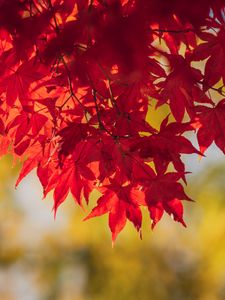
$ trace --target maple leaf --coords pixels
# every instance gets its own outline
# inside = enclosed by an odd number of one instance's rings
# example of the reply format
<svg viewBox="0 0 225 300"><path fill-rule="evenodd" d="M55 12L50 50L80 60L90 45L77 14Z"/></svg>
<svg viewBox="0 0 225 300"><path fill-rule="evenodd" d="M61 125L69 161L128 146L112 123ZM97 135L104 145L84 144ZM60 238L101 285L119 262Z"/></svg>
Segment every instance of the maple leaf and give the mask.
<svg viewBox="0 0 225 300"><path fill-rule="evenodd" d="M109 213L109 226L112 233L112 237L113 243L119 233L124 227L126 223L127 218L132 222L138 231L140 231L142 222L142 216L140 208L141 203L140 194L137 195L137 191L134 191L131 186L127 185L128 186L122 186L116 182L112 182L112 184L106 187L107 189L103 196L99 198L97 205L92 211L85 219L85 220L89 219L93 217L100 216L104 214Z"/></svg>
<svg viewBox="0 0 225 300"><path fill-rule="evenodd" d="M177 122L181 122L183 118L186 110L189 115L191 115L194 101L200 101L200 99L193 98L198 90L198 82L202 80L202 75L200 71L190 66L188 62L182 56L178 55L166 55L170 63L171 71L165 81L159 83L162 88L160 92L160 97L162 97L162 101L169 103L171 111L175 118Z"/></svg>
<svg viewBox="0 0 225 300"><path fill-rule="evenodd" d="M192 201L185 193L182 186L178 181L181 177L181 174L177 173L165 173L167 174L161 174L157 175L154 179L149 182L145 191L146 198L146 202L148 206L151 218L153 222L152 225L152 229L157 223L161 218L165 210L169 214L173 216L174 220L179 222L186 226L183 220L183 208L181 200L187 200Z"/></svg>
<svg viewBox="0 0 225 300"><path fill-rule="evenodd" d="M225 153L225 99L222 99L216 106L211 108L212 107L197 106L196 109L197 114L196 118L196 122L194 124L198 129L197 133L197 137L201 152L205 152L212 143L214 141L216 145L220 148L223 153Z"/></svg>
<svg viewBox="0 0 225 300"><path fill-rule="evenodd" d="M37 167L42 158L42 149L40 144L38 143L29 149L29 156L24 162L18 178L16 182L16 186L18 186L22 179L28 174L35 168Z"/></svg>
<svg viewBox="0 0 225 300"><path fill-rule="evenodd" d="M135 151L138 150L140 158L148 159L152 159L155 165L156 170L160 173L164 173L167 168L169 163L172 162L175 168L179 172L184 173L185 169L184 165L181 159L181 154L193 154L191 153L201 154L191 143L188 139L181 135L183 132L194 129L187 123L171 123L167 124L169 115L163 121L160 128L160 131L151 135L148 137L138 138L136 142L131 146L131 151Z"/></svg>
<svg viewBox="0 0 225 300"><path fill-rule="evenodd" d="M217 83L222 77L225 83L225 72L223 66L225 62L225 44L224 40L225 36L225 32L223 28L221 28L217 35L207 33L200 34L200 38L204 40L205 42L199 45L193 52L192 56L192 60L196 61L201 60L208 58L205 67L204 79L203 84L206 90Z"/></svg>
<svg viewBox="0 0 225 300"><path fill-rule="evenodd" d="M12 153L15 159L24 162L16 185L35 167L45 196L53 190L54 214L71 192L76 204L82 206L85 199L88 205L91 192L95 189L102 193L95 207L86 219L108 213L113 242L129 219L140 233L142 220L141 208L147 206L154 227L165 212L184 225L182 200L189 200L180 181L186 182L186 167L181 155L203 154L213 142L225 153L224 65L225 61L225 4L223 0L188 1L134 0L96 1L77 0L35 1L0 0L0 154ZM148 107L163 108L169 115L156 123L154 110ZM189 130L196 134L200 149L196 149L188 138Z"/></svg>
<svg viewBox="0 0 225 300"><path fill-rule="evenodd" d="M46 76L46 69L41 64L37 64L34 59L30 59L30 60L25 62L20 65L10 69L7 73L9 73L5 78L4 76L0 82L0 86L4 86L6 90L6 101L9 106L13 106L17 98L18 97L21 102L25 100L28 96L29 88L32 83L37 81Z"/></svg>

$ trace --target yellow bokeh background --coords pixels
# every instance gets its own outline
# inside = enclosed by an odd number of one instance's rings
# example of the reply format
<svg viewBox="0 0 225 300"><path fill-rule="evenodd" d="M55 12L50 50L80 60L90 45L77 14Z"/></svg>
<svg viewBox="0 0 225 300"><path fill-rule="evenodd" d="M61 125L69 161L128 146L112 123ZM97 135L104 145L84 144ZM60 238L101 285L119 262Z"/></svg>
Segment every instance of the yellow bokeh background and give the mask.
<svg viewBox="0 0 225 300"><path fill-rule="evenodd" d="M70 197L60 208L55 221L52 212L52 195L42 201L41 187L34 173L28 175L17 189L13 189L18 173L17 167L12 168L12 159L8 155L1 160L0 187L0 300L102 300L125 299L176 300L225 300L225 161L219 150L213 148L207 157L200 161L196 155L191 162L187 161L188 166L196 171L189 176L187 192L196 202L185 202L185 221L189 227L185 228L175 222L168 216L164 216L153 232L150 228L148 212L144 210L143 240L141 240L131 224L127 224L125 229L119 236L114 247L111 246L111 238L107 223L107 216L93 219L83 222L82 220L94 204L94 194L89 207L86 212L76 206Z"/></svg>

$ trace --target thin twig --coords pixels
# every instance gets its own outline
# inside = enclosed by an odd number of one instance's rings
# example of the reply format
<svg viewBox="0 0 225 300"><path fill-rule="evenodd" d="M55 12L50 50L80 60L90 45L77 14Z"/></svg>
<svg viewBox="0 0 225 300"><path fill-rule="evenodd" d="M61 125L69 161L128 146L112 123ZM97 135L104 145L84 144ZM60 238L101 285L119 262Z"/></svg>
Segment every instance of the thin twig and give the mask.
<svg viewBox="0 0 225 300"><path fill-rule="evenodd" d="M191 32L194 32L194 29L192 28L183 29L179 30L175 30L171 29L173 30L167 29L152 28L149 30L153 32L164 33L168 33L179 34Z"/></svg>

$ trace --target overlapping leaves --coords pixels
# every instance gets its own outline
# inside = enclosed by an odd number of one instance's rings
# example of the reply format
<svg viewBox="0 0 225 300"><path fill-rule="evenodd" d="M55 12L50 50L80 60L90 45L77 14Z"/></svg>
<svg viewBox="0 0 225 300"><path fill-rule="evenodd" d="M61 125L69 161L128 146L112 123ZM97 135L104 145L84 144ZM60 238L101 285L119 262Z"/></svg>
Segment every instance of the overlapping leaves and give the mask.
<svg viewBox="0 0 225 300"><path fill-rule="evenodd" d="M182 154L202 155L213 142L225 153L224 67L225 57L224 43L225 5L221 0L194 1L124 0L89 1L85 0L30 0L0 0L0 9L0 153L12 152L15 157L24 161L17 184L35 167L45 194L54 190L54 211L64 202L69 192L73 195L75 202L82 206L85 199L88 204L90 193L97 188L102 194L94 208L87 218L108 214L113 241L125 225L127 220L131 221L137 230L141 231L142 207L148 208L153 228L165 212L172 215L174 220L184 224L182 200L191 200L184 192L187 171L182 160ZM157 101L156 108L162 106L172 113L162 120L159 131L153 126L154 112L149 116L149 109ZM187 135L190 131L198 133L199 150L193 146Z"/></svg>

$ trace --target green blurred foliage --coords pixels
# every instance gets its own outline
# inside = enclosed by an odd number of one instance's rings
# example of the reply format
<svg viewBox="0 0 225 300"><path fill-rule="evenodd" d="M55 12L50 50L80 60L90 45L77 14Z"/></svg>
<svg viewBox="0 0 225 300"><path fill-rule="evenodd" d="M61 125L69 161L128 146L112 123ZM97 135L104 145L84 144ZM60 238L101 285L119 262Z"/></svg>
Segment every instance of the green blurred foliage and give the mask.
<svg viewBox="0 0 225 300"><path fill-rule="evenodd" d="M151 231L147 211L143 211L144 216L143 239L142 241L131 225L127 224L126 228L119 236L113 249L111 245L111 237L107 225L107 217L98 218L84 222L81 221L87 213L75 206L72 199L63 205L58 216L54 222L51 212L50 199L43 204L40 199L34 200L41 205L48 207L48 214L52 216L51 222L38 229L33 229L33 222L39 223L35 217L35 207L31 216L16 197L12 187L15 182L15 172L10 166L12 162L10 158L6 157L1 161L0 184L0 280L0 300L101 300L106 299L131 300L144 299L165 300L218 300L225 299L225 207L225 166L223 162L218 165L209 167L191 178L188 192L197 203L185 203L185 218L188 225L187 230L166 215L153 231ZM32 178L28 178L28 184L33 185ZM28 234L29 226L32 234Z"/></svg>

